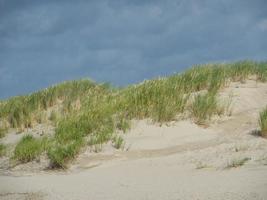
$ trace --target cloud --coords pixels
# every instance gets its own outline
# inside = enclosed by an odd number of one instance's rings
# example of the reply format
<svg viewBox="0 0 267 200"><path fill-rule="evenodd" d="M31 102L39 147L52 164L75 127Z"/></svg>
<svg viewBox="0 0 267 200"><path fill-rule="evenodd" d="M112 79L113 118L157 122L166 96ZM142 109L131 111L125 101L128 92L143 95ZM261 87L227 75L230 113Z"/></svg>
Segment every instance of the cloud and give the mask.
<svg viewBox="0 0 267 200"><path fill-rule="evenodd" d="M43 1L39 0L0 0L0 98L5 98L12 95L24 94L50 85L65 80L89 77L98 81L107 81L117 85L125 85L138 82L147 79L180 71L193 64L218 61L228 61L246 59L266 60L267 46L266 35L267 4L265 0L239 0L235 1L207 0L200 1L194 0L152 0L135 1L129 0L106 0L100 1L94 0L90 1L80 0L75 1L65 0L56 1L50 0Z"/></svg>
<svg viewBox="0 0 267 200"><path fill-rule="evenodd" d="M261 20L258 24L258 27L263 31L267 31L267 19L265 19Z"/></svg>

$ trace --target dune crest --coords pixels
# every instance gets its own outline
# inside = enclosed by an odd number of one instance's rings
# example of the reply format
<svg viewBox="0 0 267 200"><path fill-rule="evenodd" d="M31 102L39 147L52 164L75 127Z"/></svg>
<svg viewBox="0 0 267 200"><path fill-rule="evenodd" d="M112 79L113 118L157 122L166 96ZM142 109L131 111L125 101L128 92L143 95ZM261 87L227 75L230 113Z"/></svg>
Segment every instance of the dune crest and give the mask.
<svg viewBox="0 0 267 200"><path fill-rule="evenodd" d="M254 76L242 81L230 82L228 86L218 89L217 94L220 103L230 103L227 108L227 112L210 116L208 122L197 124L194 117L182 117L177 120L171 120L167 122L156 122L151 119L131 119L131 129L127 129L125 134L123 129L116 129L116 137L100 145L101 149L96 146L84 146L74 161L70 164L68 169L62 170L57 170L46 169L51 165L43 153L41 159L10 167L7 157L0 158L0 199L33 199L37 200L46 199L142 199L160 200L165 199L202 200L211 199L220 200L224 199L239 200L262 200L267 199L267 139L260 136L259 114L267 105L267 83L257 81ZM29 129L35 138L42 138L42 130L51 135L55 134L54 126L39 126ZM19 134L11 132L0 140L6 144L15 145L27 132ZM197 95L205 90L196 91Z"/></svg>

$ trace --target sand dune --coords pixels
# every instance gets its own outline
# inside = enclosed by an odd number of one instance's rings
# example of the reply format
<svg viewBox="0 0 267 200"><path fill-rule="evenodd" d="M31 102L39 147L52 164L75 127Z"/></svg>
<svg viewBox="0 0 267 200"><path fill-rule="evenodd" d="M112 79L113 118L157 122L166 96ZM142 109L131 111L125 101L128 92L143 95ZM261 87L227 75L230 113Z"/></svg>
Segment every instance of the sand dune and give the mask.
<svg viewBox="0 0 267 200"><path fill-rule="evenodd" d="M106 145L101 153L92 153L89 149L82 153L68 171L62 172L39 170L35 172L21 168L6 170L0 177L0 199L7 199L117 199L142 199L151 200L159 199L204 200L213 199L220 200L224 199L241 200L262 200L267 199L267 140L255 135L258 128L258 112L267 105L267 84L260 83L250 80L245 83L232 83L229 88L224 89L220 94L221 97L232 97L232 115L218 119L212 119L208 127L201 127L196 125L189 120L183 120L160 126L152 123L148 120L134 121L132 129L128 133L123 135L125 142L123 151L112 148L110 144Z"/></svg>

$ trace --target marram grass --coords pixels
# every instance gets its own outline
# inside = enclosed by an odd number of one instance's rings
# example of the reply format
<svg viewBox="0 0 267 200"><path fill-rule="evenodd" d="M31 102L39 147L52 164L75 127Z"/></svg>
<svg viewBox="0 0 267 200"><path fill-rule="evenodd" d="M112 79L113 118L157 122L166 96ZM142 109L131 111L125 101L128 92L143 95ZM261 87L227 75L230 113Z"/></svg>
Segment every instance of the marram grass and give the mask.
<svg viewBox="0 0 267 200"><path fill-rule="evenodd" d="M42 151L40 143L41 142L33 137L34 136L29 135L25 135L19 142L16 146L14 152L14 159L15 159L23 163L31 161L35 159L40 155Z"/></svg>
<svg viewBox="0 0 267 200"><path fill-rule="evenodd" d="M0 102L0 120L7 121L9 127L17 128L32 127L36 123L41 123L48 120L54 122L56 128L54 137L48 142L45 149L38 146L39 140L28 136L19 142L15 150L15 158L23 162L30 161L38 157L41 153L46 152L51 162L52 166L66 168L69 161L75 158L84 145L90 145L97 151L101 150L102 144L113 139L113 146L120 147L124 141L115 135L117 130L126 131L130 128L130 119L136 119L151 118L153 121L162 123L174 120L179 120L178 116L187 117L191 117L196 123L201 124L205 123L215 115L222 115L224 108L218 102L218 92L232 81L237 81L244 82L251 76L255 76L257 81L267 81L267 62L240 61L235 63L198 65L184 72L167 77L146 81L136 85L132 85L121 89L113 88L106 84L100 85L88 80L66 82L29 95L16 97ZM47 117L43 113L56 106L59 108L53 110ZM262 123L262 130L265 130L264 120Z"/></svg>
<svg viewBox="0 0 267 200"><path fill-rule="evenodd" d="M191 115L194 120L197 124L203 124L212 117L212 115L216 114L219 108L217 100L216 94L212 92L209 92L205 94L198 94L194 99L194 101L191 106Z"/></svg>
<svg viewBox="0 0 267 200"><path fill-rule="evenodd" d="M18 143L15 148L13 158L14 159L22 163L24 163L38 159L42 152L46 151L48 150L50 146L50 142L48 138L47 137L39 138L40 139L35 138L31 135L26 135L22 137L22 138Z"/></svg>
<svg viewBox="0 0 267 200"><path fill-rule="evenodd" d="M100 86L96 86L96 84L91 81L87 80L81 80L79 81L72 81L63 83L26 96L20 96L14 97L8 100L1 102L0 107L0 119L5 118L9 123L9 127L16 128L25 128L32 127L34 122L39 121L35 114L44 111L62 101L64 105L64 110L67 111L71 110L71 103L70 105L66 102L73 102L80 98L92 89Z"/></svg>
<svg viewBox="0 0 267 200"><path fill-rule="evenodd" d="M264 137L267 137L267 107L262 111L261 110L259 120L260 130L261 128L260 132L260 135Z"/></svg>
<svg viewBox="0 0 267 200"><path fill-rule="evenodd" d="M6 152L6 145L0 143L0 157L4 156Z"/></svg>
<svg viewBox="0 0 267 200"><path fill-rule="evenodd" d="M68 161L69 161L75 158L75 157L78 153L83 143L82 139L80 139L64 144L57 144L51 147L48 151L48 156L51 162L51 167L56 168L66 168L67 166Z"/></svg>

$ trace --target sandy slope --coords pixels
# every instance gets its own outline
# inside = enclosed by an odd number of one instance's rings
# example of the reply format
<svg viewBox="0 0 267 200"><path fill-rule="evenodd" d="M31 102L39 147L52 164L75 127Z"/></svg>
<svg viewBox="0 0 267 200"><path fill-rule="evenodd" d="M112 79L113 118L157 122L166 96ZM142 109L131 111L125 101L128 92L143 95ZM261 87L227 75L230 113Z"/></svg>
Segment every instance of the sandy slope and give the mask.
<svg viewBox="0 0 267 200"><path fill-rule="evenodd" d="M135 199L175 199L202 200L213 199L252 200L267 199L267 140L256 136L258 112L267 104L267 84L257 83L249 81L245 84L234 83L222 92L220 96L227 97L231 94L233 98L232 116L219 120L215 119L209 128L202 128L189 121L172 122L168 125L158 126L146 121L137 121L133 123L133 129L124 135L126 143L123 151L116 150L107 145L101 153L93 153L88 150L82 153L68 172L58 172L44 171L36 173L26 173L18 169L9 171L9 175L0 175L0 199ZM243 166L235 168L230 166L243 160L246 162Z"/></svg>

